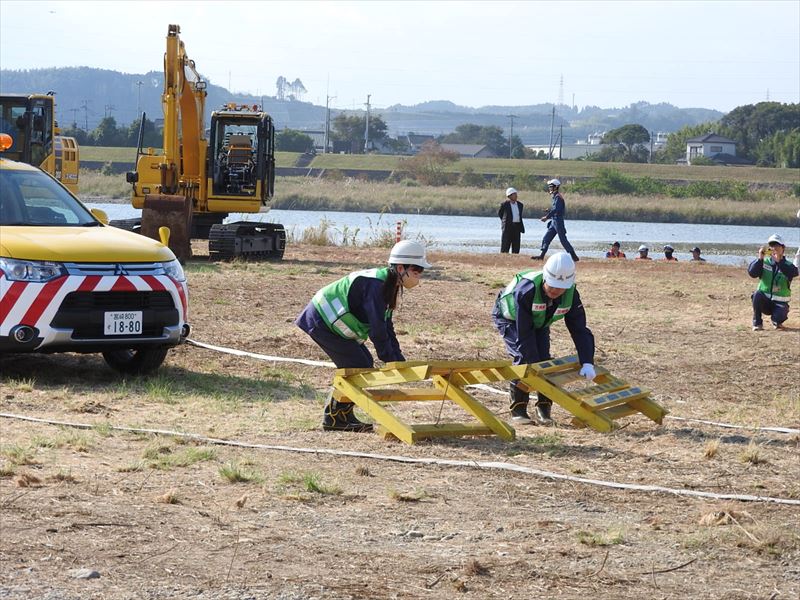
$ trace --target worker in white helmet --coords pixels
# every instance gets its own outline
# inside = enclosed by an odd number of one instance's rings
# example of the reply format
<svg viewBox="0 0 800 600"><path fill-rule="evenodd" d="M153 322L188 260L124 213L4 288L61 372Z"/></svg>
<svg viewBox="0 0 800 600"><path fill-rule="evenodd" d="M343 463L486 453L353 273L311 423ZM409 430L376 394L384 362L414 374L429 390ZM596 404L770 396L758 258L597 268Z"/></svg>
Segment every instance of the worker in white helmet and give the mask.
<svg viewBox="0 0 800 600"><path fill-rule="evenodd" d="M770 315L773 328L779 329L783 328L783 322L788 318L790 297L791 293L790 286L793 279L798 276L798 267L789 262L785 255L785 244L783 238L777 233L768 238L767 249L763 246L759 248L757 259L751 262L748 268L748 274L753 278L759 278L758 288L751 296L753 311L752 331L759 331L763 329L762 314Z"/></svg>
<svg viewBox="0 0 800 600"><path fill-rule="evenodd" d="M320 289L294 322L311 337L333 361L338 368L373 368L374 360L364 343L369 338L372 342L379 359L385 362L405 361L394 330L392 316L403 290L418 286L423 271L432 266L427 262L425 248L418 242L405 240L395 244L390 253L387 267L356 271ZM355 417L352 403L335 400L331 395L324 408L323 429L327 431L344 431L363 432L372 430L372 425L362 422Z"/></svg>
<svg viewBox="0 0 800 600"><path fill-rule="evenodd" d="M496 327L501 334L514 365L534 363L550 359L550 325L563 318L574 343L581 364L580 375L591 381L595 378L594 359L595 345L594 336L586 324L586 316L579 293L575 285L576 265L567 253L558 253L548 259L542 271L526 270L519 273L499 294L492 314ZM516 381L510 381L510 406L513 422L532 423L528 413L529 393L519 388ZM534 417L537 423L545 425L552 424L551 411L552 401L540 392L535 407Z"/></svg>
<svg viewBox="0 0 800 600"><path fill-rule="evenodd" d="M552 179L547 182L548 190L552 197L552 204L550 209L540 220L547 223L547 229L541 243L540 254L530 257L536 260L543 260L553 239L557 235L564 250L568 253L576 263L579 259L572 246L566 236L565 219L566 211L564 199L559 190L561 183L559 179Z"/></svg>
<svg viewBox="0 0 800 600"><path fill-rule="evenodd" d="M501 253L510 253L518 254L520 250L520 242L521 234L525 232L522 216L523 208L523 204L517 200L518 194L517 190L510 186L506 191L506 200L502 202L498 211L498 215L501 221Z"/></svg>

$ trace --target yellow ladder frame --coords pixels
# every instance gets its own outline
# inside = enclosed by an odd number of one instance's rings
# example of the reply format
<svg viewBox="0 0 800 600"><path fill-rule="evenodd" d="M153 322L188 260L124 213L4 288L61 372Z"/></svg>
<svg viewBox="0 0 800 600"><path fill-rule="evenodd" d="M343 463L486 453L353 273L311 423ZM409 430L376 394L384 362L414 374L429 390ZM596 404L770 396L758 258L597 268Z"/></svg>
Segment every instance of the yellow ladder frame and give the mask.
<svg viewBox="0 0 800 600"><path fill-rule="evenodd" d="M510 361L415 361L390 363L379 369L337 369L334 378L334 399L354 403L377 422L379 432L385 437L392 436L409 444L428 438L476 435L496 435L507 442L515 439L515 431L511 426L499 419L465 389L469 385L518 380L521 386L529 391L541 392L573 415L573 424L577 427L589 427L604 433L617 428L616 419L640 412L660 425L667 411L650 398L650 391L631 384L614 376L601 366L596 366L597 375L593 384L571 391L563 387L582 379L578 372L580 365L576 356L566 356L528 365L511 365ZM412 401L442 401L453 401L478 420L480 424L451 423L406 424L381 403ZM384 388L388 386L431 380L432 388Z"/></svg>

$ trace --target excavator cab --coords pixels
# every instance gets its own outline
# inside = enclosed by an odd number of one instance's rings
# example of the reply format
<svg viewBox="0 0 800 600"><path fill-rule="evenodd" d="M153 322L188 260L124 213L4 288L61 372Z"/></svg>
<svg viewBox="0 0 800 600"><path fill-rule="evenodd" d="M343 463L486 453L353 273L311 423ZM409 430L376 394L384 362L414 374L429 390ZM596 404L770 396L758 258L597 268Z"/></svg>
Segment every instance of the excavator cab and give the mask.
<svg viewBox="0 0 800 600"><path fill-rule="evenodd" d="M272 195L274 187L274 129L271 118L266 114L227 104L224 110L212 113L208 157L209 164L207 170L211 180L210 186L209 203L213 202L214 198L235 197L257 199L264 205Z"/></svg>

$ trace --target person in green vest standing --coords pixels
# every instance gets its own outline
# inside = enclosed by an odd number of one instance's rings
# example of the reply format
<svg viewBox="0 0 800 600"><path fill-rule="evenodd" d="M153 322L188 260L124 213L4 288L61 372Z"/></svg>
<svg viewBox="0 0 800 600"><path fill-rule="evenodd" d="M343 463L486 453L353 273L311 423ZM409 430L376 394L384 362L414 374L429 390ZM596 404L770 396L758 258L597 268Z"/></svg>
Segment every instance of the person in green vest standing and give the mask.
<svg viewBox="0 0 800 600"><path fill-rule="evenodd" d="M356 271L320 289L294 323L308 334L332 360L338 368L373 368L373 357L364 343L368 338L372 341L379 359L385 362L405 361L394 330L392 316L403 290L418 286L423 271L432 266L427 262L425 248L419 242L404 240L395 244L390 253L387 267ZM322 426L325 431L367 432L372 430L371 424L361 422L353 413L353 403L336 401L331 395L325 406Z"/></svg>
<svg viewBox="0 0 800 600"><path fill-rule="evenodd" d="M750 277L759 279L758 289L752 294L753 317L752 326L753 331L759 331L763 329L762 314L770 315L772 324L777 329L782 329L784 321L788 318L790 295L790 287L792 279L798 275L798 268L786 259L784 241L780 235L774 234L768 240L768 248L760 247L758 253L758 258L750 263L748 270Z"/></svg>
<svg viewBox="0 0 800 600"><path fill-rule="evenodd" d="M576 268L574 260L567 253L558 253L549 258L541 271L525 270L517 274L514 278L498 295L492 315L496 327L502 336L508 353L512 357L514 365L534 363L550 359L550 325L559 320L563 319L575 345L581 365L580 375L591 381L595 378L594 359L595 345L594 336L586 324L586 316L579 293L575 286ZM513 422L531 423L532 419L528 415L529 393L519 388L516 380L510 382L510 406ZM538 424L552 425L551 411L552 401L539 392L535 408L535 419Z"/></svg>

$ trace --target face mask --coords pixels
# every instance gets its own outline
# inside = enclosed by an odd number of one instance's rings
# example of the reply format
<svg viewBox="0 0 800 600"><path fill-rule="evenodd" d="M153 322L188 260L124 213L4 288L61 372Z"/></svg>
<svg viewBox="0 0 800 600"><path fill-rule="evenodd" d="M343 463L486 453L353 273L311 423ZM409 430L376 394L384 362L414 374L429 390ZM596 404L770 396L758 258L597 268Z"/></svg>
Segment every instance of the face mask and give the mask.
<svg viewBox="0 0 800 600"><path fill-rule="evenodd" d="M402 273L401 277L401 281L402 285L405 289L410 289L415 287L419 285L420 281L419 274L414 273L409 270L407 270Z"/></svg>

